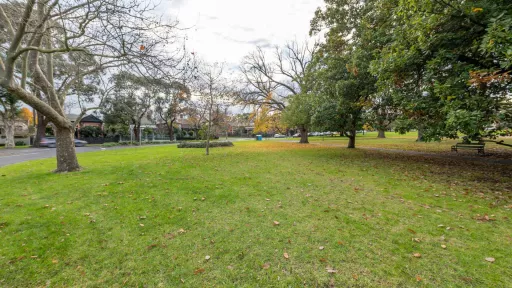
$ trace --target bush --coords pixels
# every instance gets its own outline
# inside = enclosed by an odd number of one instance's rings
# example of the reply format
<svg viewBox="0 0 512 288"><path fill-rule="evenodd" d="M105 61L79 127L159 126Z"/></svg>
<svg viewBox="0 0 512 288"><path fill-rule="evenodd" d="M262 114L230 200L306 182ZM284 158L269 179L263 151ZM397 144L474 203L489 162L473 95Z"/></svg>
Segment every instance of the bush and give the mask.
<svg viewBox="0 0 512 288"><path fill-rule="evenodd" d="M178 148L206 148L206 142L202 141L204 142L183 142L178 144ZM226 141L220 141L216 142L210 142L210 148L219 147L229 147L234 146L232 142Z"/></svg>
<svg viewBox="0 0 512 288"><path fill-rule="evenodd" d="M23 141L16 141L15 144L15 146L26 146L26 143Z"/></svg>
<svg viewBox="0 0 512 288"><path fill-rule="evenodd" d="M82 127L79 132L81 136L86 138L89 137L100 137L103 133L100 127L92 126L84 126L86 127Z"/></svg>

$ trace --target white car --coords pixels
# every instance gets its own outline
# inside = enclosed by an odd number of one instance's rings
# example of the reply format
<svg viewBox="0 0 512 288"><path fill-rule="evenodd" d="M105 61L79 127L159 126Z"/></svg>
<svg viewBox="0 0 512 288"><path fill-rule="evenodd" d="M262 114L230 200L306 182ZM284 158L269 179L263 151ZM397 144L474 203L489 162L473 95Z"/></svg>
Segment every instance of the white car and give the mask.
<svg viewBox="0 0 512 288"><path fill-rule="evenodd" d="M280 134L276 134L275 133L274 138L284 138L287 136Z"/></svg>

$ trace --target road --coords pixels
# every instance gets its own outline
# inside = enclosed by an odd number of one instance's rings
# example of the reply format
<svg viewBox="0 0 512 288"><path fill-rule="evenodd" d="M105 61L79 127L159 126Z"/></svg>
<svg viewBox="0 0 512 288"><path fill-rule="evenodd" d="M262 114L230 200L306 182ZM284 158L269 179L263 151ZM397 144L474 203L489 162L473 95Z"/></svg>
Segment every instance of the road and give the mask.
<svg viewBox="0 0 512 288"><path fill-rule="evenodd" d="M0 167L5 166L11 164L23 162L31 160L42 159L47 158L51 158L56 156L56 148L22 148L20 149L0 149ZM122 146L118 147L114 147L104 148L96 146L87 146L85 147L76 147L77 153L92 152L94 151L118 149L123 148L128 148Z"/></svg>

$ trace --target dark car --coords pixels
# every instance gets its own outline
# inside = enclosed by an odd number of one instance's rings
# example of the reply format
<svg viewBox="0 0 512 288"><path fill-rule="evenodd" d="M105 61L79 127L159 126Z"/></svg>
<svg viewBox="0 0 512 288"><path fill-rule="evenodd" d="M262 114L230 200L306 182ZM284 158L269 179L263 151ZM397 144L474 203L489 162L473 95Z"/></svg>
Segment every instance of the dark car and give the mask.
<svg viewBox="0 0 512 288"><path fill-rule="evenodd" d="M56 146L56 142L55 137L44 137L46 138L42 138L40 145L42 147L55 148ZM86 145L87 143L87 142L82 140L74 139L75 147L82 147Z"/></svg>

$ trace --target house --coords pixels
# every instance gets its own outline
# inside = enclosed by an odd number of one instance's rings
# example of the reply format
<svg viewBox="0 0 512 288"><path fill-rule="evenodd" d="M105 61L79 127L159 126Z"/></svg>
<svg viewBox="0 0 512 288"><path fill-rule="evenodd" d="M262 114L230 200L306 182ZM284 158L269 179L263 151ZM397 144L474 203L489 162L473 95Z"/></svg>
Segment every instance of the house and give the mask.
<svg viewBox="0 0 512 288"><path fill-rule="evenodd" d="M81 129L85 127L99 127L103 132L103 121L97 117L91 114L87 115L85 115L76 126L75 137L79 139L80 131ZM79 116L80 115L74 114L67 114L66 117L74 124Z"/></svg>
<svg viewBox="0 0 512 288"><path fill-rule="evenodd" d="M15 120L14 131L14 142L18 142L23 141L27 145L31 144L30 143L30 134L29 125L28 121L24 119L19 118ZM6 140L6 133L3 120L0 115L0 145L1 145L5 144Z"/></svg>

